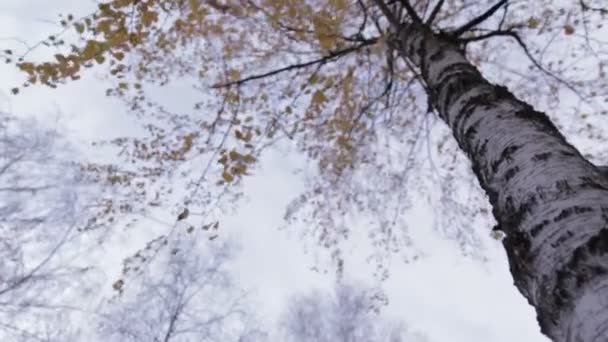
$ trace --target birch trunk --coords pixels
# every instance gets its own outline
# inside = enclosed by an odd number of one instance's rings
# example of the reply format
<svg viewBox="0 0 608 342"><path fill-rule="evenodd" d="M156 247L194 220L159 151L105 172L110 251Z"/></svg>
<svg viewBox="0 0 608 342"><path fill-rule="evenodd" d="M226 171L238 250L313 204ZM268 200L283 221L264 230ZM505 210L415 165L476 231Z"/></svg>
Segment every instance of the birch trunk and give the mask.
<svg viewBox="0 0 608 342"><path fill-rule="evenodd" d="M542 332L557 342L608 342L608 179L567 141L545 114L537 111L530 105L517 99L507 88L489 83L466 58L457 45L445 37L433 33L425 26L412 24L404 27L392 42L399 53L420 68L432 103L451 130L460 147L468 156L480 184L487 194L500 229L506 233L504 243L515 285L536 310Z"/></svg>

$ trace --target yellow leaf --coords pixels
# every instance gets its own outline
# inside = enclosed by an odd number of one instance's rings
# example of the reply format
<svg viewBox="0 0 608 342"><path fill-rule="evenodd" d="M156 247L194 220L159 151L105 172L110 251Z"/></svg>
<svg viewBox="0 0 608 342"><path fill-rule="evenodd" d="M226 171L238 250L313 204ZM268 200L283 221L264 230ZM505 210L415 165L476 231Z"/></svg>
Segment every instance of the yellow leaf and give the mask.
<svg viewBox="0 0 608 342"><path fill-rule="evenodd" d="M85 26L81 23L75 23L74 26L76 30L79 34L82 34L84 32L85 28Z"/></svg>
<svg viewBox="0 0 608 342"><path fill-rule="evenodd" d="M23 62L25 63L20 63L17 65L19 69L28 73L29 74L33 74L35 71L35 66L33 63L29 62Z"/></svg>
<svg viewBox="0 0 608 342"><path fill-rule="evenodd" d="M256 161L256 159L253 155L249 154L244 156L243 157L243 161L246 163L252 163Z"/></svg>
<svg viewBox="0 0 608 342"><path fill-rule="evenodd" d="M119 61L121 61L124 57L124 53L120 52L115 52L114 54L113 52L113 57L117 59Z"/></svg>
<svg viewBox="0 0 608 342"><path fill-rule="evenodd" d="M338 10L343 10L347 8L348 6L348 4L346 0L331 0L330 3L332 6Z"/></svg>
<svg viewBox="0 0 608 342"><path fill-rule="evenodd" d="M338 29L336 23L332 20L330 16L325 13L322 13L313 17L313 22L314 30L316 37L319 42L320 46L325 49L330 49L336 45L336 38Z"/></svg>
<svg viewBox="0 0 608 342"><path fill-rule="evenodd" d="M319 43L321 47L327 50L331 49L334 46L335 40L333 37L325 35L322 35L318 36Z"/></svg>
<svg viewBox="0 0 608 342"><path fill-rule="evenodd" d="M226 171L224 173L223 171L222 177L225 182L229 183L233 181L234 177L233 175Z"/></svg>
<svg viewBox="0 0 608 342"><path fill-rule="evenodd" d="M229 152L229 156L231 160L236 161L240 160L241 156L242 155L233 150Z"/></svg>
<svg viewBox="0 0 608 342"><path fill-rule="evenodd" d="M533 29L538 27L539 23L540 24L539 20L533 17L532 17L528 19L528 27Z"/></svg>
<svg viewBox="0 0 608 342"><path fill-rule="evenodd" d="M317 90L313 95L312 99L312 103L316 105L321 105L325 102L327 101L327 97L325 95L321 90Z"/></svg>
<svg viewBox="0 0 608 342"><path fill-rule="evenodd" d="M82 58L86 59L87 60L92 59L99 52L100 48L100 43L96 41L92 40L88 40L86 45L83 51L82 52Z"/></svg>
<svg viewBox="0 0 608 342"><path fill-rule="evenodd" d="M239 80L241 78L241 74L240 70L234 69L233 69L229 71L229 79L233 81Z"/></svg>
<svg viewBox="0 0 608 342"><path fill-rule="evenodd" d="M152 24L158 20L158 15L156 12L152 11L147 11L143 14L142 19L143 25L147 27L152 25Z"/></svg>
<svg viewBox="0 0 608 342"><path fill-rule="evenodd" d="M113 289L117 291L122 291L124 284L124 280L120 279L118 280L112 284Z"/></svg>

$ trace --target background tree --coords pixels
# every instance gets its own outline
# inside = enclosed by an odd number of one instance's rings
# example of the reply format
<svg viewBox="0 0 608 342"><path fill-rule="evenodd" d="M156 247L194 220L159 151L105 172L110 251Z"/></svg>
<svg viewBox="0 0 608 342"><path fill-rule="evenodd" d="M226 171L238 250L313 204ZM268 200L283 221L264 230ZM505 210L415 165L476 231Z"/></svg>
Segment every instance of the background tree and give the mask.
<svg viewBox="0 0 608 342"><path fill-rule="evenodd" d="M234 252L234 246L224 243L214 243L202 238L204 234L199 230L190 230L173 236L150 264L139 272L131 268L119 279L113 285L118 294L102 308L98 340L103 341L107 340L124 341L160 341L164 342L193 341L265 341L265 334L256 319L252 307L248 306L246 295L232 279L228 266Z"/></svg>
<svg viewBox="0 0 608 342"><path fill-rule="evenodd" d="M78 165L74 161L77 154L58 132L44 126L33 120L19 119L9 114L0 112L0 339L4 341L50 341L60 334L61 340L70 341L70 334L75 336L79 328L67 323L87 306L72 306L73 299L86 293L90 286L85 281L90 271L80 252L86 239L78 234L78 230L87 227L87 188Z"/></svg>
<svg viewBox="0 0 608 342"><path fill-rule="evenodd" d="M475 176L488 196L498 228L506 233L505 245L518 288L536 308L543 332L557 341L602 339L605 317L587 304L602 295L596 285L601 283L605 273L604 219L606 178L559 133L560 110L584 117L567 129L587 128L590 137L602 137L604 132L590 123L606 113L602 102L607 92L601 87L606 43L601 39L604 10L597 1L540 1L532 3L502 0L488 6L471 1L350 1L228 1L224 2L116 0L101 4L94 14L79 20L67 15L60 24L73 27L83 40L50 62L36 63L17 59L19 67L29 75L26 84L40 82L52 86L78 75L83 67L107 63L118 85L107 93L125 99L140 116L149 134L143 139L122 139L116 142L136 165L109 180L137 189L139 177L153 181L177 174L186 179L183 203L202 215L218 196L201 183L219 181L221 195L248 173L261 151L281 137L291 139L318 164L310 189L294 206L304 218L312 217L309 233L329 249L341 271L340 243L349 236L352 218L374 217L369 236L380 251L402 250L408 241L399 216L419 182L406 176L423 167L409 162L433 111L446 123L456 140L445 139L446 129L435 147L448 166L467 165L463 154L449 153L460 147L471 161ZM198 87L214 88L221 96L197 101L186 116L150 99L156 87L190 79ZM501 86L493 86L475 67L512 89L523 99L552 112L555 123ZM454 225L460 243L469 244L471 234ZM128 195L145 199L139 202L149 204L149 193L135 190ZM468 215L487 215L489 208L470 209ZM64 42L53 34L47 44L61 47ZM430 157L427 169L441 175ZM564 49L565 44L579 46L578 50ZM565 106L578 100L573 110Z"/></svg>
<svg viewBox="0 0 608 342"><path fill-rule="evenodd" d="M321 342L338 341L343 342L366 341L393 342L417 342L428 341L420 335L409 332L402 322L387 320L374 311L374 302L370 300L371 292L352 285L341 284L335 286L332 293L317 291L294 297L288 304L280 322L281 340L291 342L308 342L317 341Z"/></svg>

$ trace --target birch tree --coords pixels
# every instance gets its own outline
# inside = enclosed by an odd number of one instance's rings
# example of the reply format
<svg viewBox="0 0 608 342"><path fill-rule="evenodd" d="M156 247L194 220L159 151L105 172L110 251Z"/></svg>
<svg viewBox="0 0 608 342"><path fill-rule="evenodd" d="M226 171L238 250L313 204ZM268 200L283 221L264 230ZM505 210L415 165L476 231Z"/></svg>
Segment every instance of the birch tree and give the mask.
<svg viewBox="0 0 608 342"><path fill-rule="evenodd" d="M344 342L367 341L390 342L419 342L428 341L424 336L410 332L402 322L388 320L374 312L370 292L354 285L336 284L333 292L327 293L320 291L314 291L310 293L293 297L287 304L282 316L279 329L282 333L281 340L288 342L322 342L339 341Z"/></svg>
<svg viewBox="0 0 608 342"><path fill-rule="evenodd" d="M162 0L114 0L100 3L93 14L80 18L65 14L59 25L76 31L81 39L67 42L61 35L51 35L44 43L61 51L47 62L29 61L26 53L7 50L4 56L27 74L24 86L38 83L53 86L79 78L86 68L105 64L115 85L106 94L123 99L142 121L149 137L115 140L133 166L127 170L92 168L101 178L133 190L127 200L150 205L163 196L162 180L177 175L184 181L184 204L204 217L219 195L234 192L242 178L253 171L260 154L279 139L291 140L318 165L308 190L289 206L289 218L306 220L308 234L330 250L340 272L340 244L350 235L349 220L354 212L374 218L369 227L370 241L384 253L410 248L401 213L410 205L423 176L409 177L425 167L413 157L430 116L441 119L453 137L438 139L425 170L439 174L433 154L447 167L447 183L456 181L453 171L459 166L470 167L491 207L469 208L468 217L484 216L490 210L497 223L493 230L505 233L503 242L516 286L536 310L542 332L555 341L604 341L608 335L606 311L608 178L591 160L603 156L594 148L583 154L564 137L580 135L600 141L606 136L598 120L607 113L604 105L606 48L602 23L607 13L602 1L475 1L259 0L194 1ZM199 93L189 113L177 112L154 97L158 89L189 81ZM453 224L450 228L462 233L462 227Z"/></svg>
<svg viewBox="0 0 608 342"><path fill-rule="evenodd" d="M0 112L0 338L4 341L25 341L76 340L79 328L67 323L86 309L84 305L78 307L71 305L74 299L86 294L91 287L85 283L92 270L81 259L82 240L78 231L87 228L87 188L78 165L73 161L77 154L58 133L34 120L19 118L7 113Z"/></svg>
<svg viewBox="0 0 608 342"><path fill-rule="evenodd" d="M254 316L253 309L247 305L247 296L239 287L231 275L228 264L234 254L234 246L227 243L217 244L198 238L203 233L191 231L168 240L166 248L138 275L131 272L113 284L118 294L102 308L97 340L174 342L183 341L264 341L266 335Z"/></svg>

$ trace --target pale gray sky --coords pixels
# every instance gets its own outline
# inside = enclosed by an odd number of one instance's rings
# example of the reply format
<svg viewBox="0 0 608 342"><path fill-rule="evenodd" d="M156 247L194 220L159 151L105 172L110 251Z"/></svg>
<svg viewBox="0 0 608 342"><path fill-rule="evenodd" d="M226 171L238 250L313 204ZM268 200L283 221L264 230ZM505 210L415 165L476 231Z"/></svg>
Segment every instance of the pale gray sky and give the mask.
<svg viewBox="0 0 608 342"><path fill-rule="evenodd" d="M395 317L403 318L409 327L426 335L434 342L476 342L549 341L541 335L532 309L512 284L505 255L499 242L486 237L488 261L483 262L462 256L458 248L431 228L431 211L427 208L417 208L407 217L414 240L425 256L413 263L405 264L395 258L391 263L391 276L384 286L390 302L385 311ZM255 290L255 300L260 304L259 309L270 322L274 321L289 296L314 287L329 288L333 280L330 275L318 274L309 270L314 263L312 256L304 253L293 229L291 236L276 228L281 225L284 207L303 187L302 177L291 172L303 160L297 156L286 157L279 153L272 153L263 160L262 169L244 183L248 200L243 202L236 216L228 217L223 221L224 231L232 233L241 243L243 250L235 264L235 274L243 286ZM39 87L24 90L19 96L9 96L10 90L23 77L9 66L1 64L0 108L20 116L32 115L50 122L58 119L73 142L82 143L96 139L130 133L128 121L123 107L116 101L103 95L107 86L98 76L90 75L81 80L55 89ZM15 42L5 38L18 37L31 43L55 30L47 21L58 19L58 13L84 13L96 3L86 1L1 0L0 6L0 45L14 46ZM365 248L359 248L356 239L348 251L346 277L372 284L371 267L365 260ZM104 255L109 280L120 269L120 257L116 255ZM179 93L173 91L171 101L180 102Z"/></svg>

